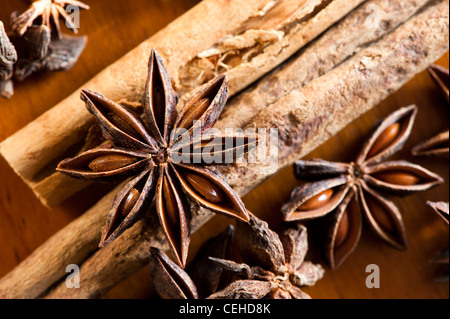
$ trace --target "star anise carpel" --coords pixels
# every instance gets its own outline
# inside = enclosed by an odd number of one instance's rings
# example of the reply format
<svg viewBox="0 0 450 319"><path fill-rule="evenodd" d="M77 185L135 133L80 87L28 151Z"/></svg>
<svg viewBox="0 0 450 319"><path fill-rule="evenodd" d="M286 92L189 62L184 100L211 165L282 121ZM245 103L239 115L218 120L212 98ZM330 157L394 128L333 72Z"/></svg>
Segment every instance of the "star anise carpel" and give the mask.
<svg viewBox="0 0 450 319"><path fill-rule="evenodd" d="M359 241L362 229L363 216L368 223L378 236L386 242L399 249L405 249L408 245L402 216L396 205L386 197L386 194L405 195L420 191L427 190L443 182L441 177L418 165L402 160L384 161L402 148L410 134L417 111L416 105L399 109L391 114L377 125L363 147L355 162L349 163L330 162L318 159L308 161L298 160L294 166L294 172L297 178L304 181L303 185L294 189L289 200L282 208L285 221L303 221L320 217L327 215L331 222L331 227L326 252L326 256L331 267L335 268L341 265L355 249Z"/></svg>
<svg viewBox="0 0 450 319"><path fill-rule="evenodd" d="M11 42L4 28L3 22L0 20L0 95L8 98L13 95L13 87L12 80L14 65L17 62L18 56L17 52L14 46Z"/></svg>
<svg viewBox="0 0 450 319"><path fill-rule="evenodd" d="M209 259L210 256L221 258L229 258L231 244L234 234L234 227L230 225L222 232L210 238L203 243L194 259L186 269L183 269L175 263L162 251L155 247L150 247L150 258L149 262L151 275L154 287L160 297L164 299L202 299L207 297L228 283L228 277L222 268Z"/></svg>
<svg viewBox="0 0 450 319"><path fill-rule="evenodd" d="M449 271L448 267L449 261L449 248L448 246L439 251L438 254L433 258L432 262L436 264L444 264L448 266L443 273L438 276L435 280L437 282L447 282L448 284L449 278ZM441 219L448 228L449 225L449 202L437 202L427 201L428 206L430 206L433 210Z"/></svg>
<svg viewBox="0 0 450 319"><path fill-rule="evenodd" d="M436 64L433 64L427 69L430 75L435 82L439 88L446 101L449 102L449 69Z"/></svg>
<svg viewBox="0 0 450 319"><path fill-rule="evenodd" d="M438 156L449 157L449 129L436 135L418 144L412 148L412 154L416 156ZM429 74L437 85L440 91L445 98L447 102L447 107L449 100L449 69L435 64L432 64L428 69Z"/></svg>
<svg viewBox="0 0 450 319"><path fill-rule="evenodd" d="M310 299L310 296L300 289L304 286L312 286L323 277L324 270L320 265L304 260L308 250L307 232L306 227L299 224L286 229L280 236L269 228L267 223L251 214L249 223L237 223L236 236L237 246L244 263L240 263L219 258L210 258L220 266L238 275L241 279L234 281L222 290L211 295L208 299L260 299L264 298L273 299Z"/></svg>
<svg viewBox="0 0 450 319"><path fill-rule="evenodd" d="M66 24L75 34L78 32L68 13L66 12L65 7L68 5L76 6L82 9L89 9L89 6L80 1L72 0L38 0L33 2L27 10L12 20L12 28L15 33L20 36L24 35L28 28L35 23L45 25L50 29L54 29L58 38L61 38L60 22L59 21L60 16L64 19Z"/></svg>
<svg viewBox="0 0 450 319"><path fill-rule="evenodd" d="M190 238L190 203L187 198L215 212L244 221L248 221L248 214L239 196L218 173L207 168L207 164L220 164L241 155L257 144L258 134L228 133L218 133L211 130L226 102L228 91L226 75L220 75L189 99L179 114L176 108L179 99L172 87L170 78L162 59L153 48L149 62L149 72L144 97L144 113L139 116L98 93L86 89L82 90L81 97L90 112L96 117L105 138L113 143L113 147L99 147L84 152L73 158L62 161L57 168L59 172L82 179L106 181L126 177L132 177L120 191L115 199L103 230L100 246L110 243L138 220L154 198L159 221L178 264L185 266Z"/></svg>

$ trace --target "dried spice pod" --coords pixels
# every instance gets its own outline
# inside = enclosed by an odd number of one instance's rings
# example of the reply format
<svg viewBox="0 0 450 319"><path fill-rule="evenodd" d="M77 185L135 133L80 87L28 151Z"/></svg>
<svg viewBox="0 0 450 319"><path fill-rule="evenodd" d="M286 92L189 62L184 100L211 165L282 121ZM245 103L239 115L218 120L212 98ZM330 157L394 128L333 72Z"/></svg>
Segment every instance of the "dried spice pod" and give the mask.
<svg viewBox="0 0 450 319"><path fill-rule="evenodd" d="M230 226L222 232L206 241L200 248L198 253L190 265L187 271L183 269L167 257L167 255L159 249L154 247L150 248L150 271L155 289L160 296L165 299L202 299L217 291L218 288L226 284L226 278L223 269L210 260L209 257L222 258L227 258L230 252L230 246L234 231L233 226Z"/></svg>
<svg viewBox="0 0 450 319"><path fill-rule="evenodd" d="M79 178L91 180L98 179L103 180L120 176L135 177L124 186L117 196L103 230L100 246L104 246L116 238L134 223L155 196L158 219L177 263L183 267L185 266L190 239L190 207L188 199L215 212L247 222L249 218L243 203L238 195L221 176L203 166L207 164L203 161L186 164L181 162L177 156L182 145L189 145L198 140L214 126L227 98L227 79L225 75L220 75L190 100L180 114L176 113L177 96L172 87L170 78L162 59L153 49L149 61L149 71L144 98L144 113L142 118L131 111L98 93L83 89L81 97L87 108L97 119L104 137L112 142L114 146L86 151L59 164L57 170L62 173ZM257 135L252 136L230 133L220 137L233 140L244 139L248 141L257 139ZM241 146L222 144L228 150L213 148L213 152L232 152ZM120 207L128 207L126 217L122 216ZM140 194L129 194L133 188ZM248 144L247 150L256 143ZM195 101L202 101L199 106Z"/></svg>
<svg viewBox="0 0 450 319"><path fill-rule="evenodd" d="M259 266L266 270L276 271L280 270L285 264L285 259L283 245L278 235L269 228L267 223L251 215L250 220L247 224L237 223L236 240L237 246L242 257L247 264L255 266Z"/></svg>
<svg viewBox="0 0 450 319"><path fill-rule="evenodd" d="M298 161L294 167L294 175L297 179L302 180L315 180L322 179L326 177L336 177L340 175L347 174L350 169L350 165L346 164L348 163L331 162L320 159L313 159L309 161Z"/></svg>
<svg viewBox="0 0 450 319"><path fill-rule="evenodd" d="M196 285L199 297L200 298L205 298L215 292L225 287L229 283L230 279L227 273L219 266L210 260L209 257L226 259L230 257L231 251L231 244L233 240L235 231L233 226L229 225L225 230L209 239L200 247L196 256L188 268L188 272Z"/></svg>
<svg viewBox="0 0 450 319"><path fill-rule="evenodd" d="M28 48L28 59L33 60L38 60L44 58L48 53L49 49L49 45L51 41L51 31L47 26L43 25L34 25L29 27L27 31L23 36L24 41L26 41Z"/></svg>
<svg viewBox="0 0 450 319"><path fill-rule="evenodd" d="M363 181L362 183L362 187L359 187L359 191L360 205L365 217L372 229L376 232L379 237L396 248L401 250L407 248L407 239L402 217L400 212L393 202L367 186Z"/></svg>
<svg viewBox="0 0 450 319"><path fill-rule="evenodd" d="M51 39L50 30L46 25L33 25L27 29L26 33L20 37L13 34L11 39L20 54L17 62L14 67L14 80L22 81L33 73L38 72L52 72L70 69L78 59L87 43L87 36L81 36L73 37L64 35L60 39L56 38Z"/></svg>
<svg viewBox="0 0 450 319"><path fill-rule="evenodd" d="M449 157L449 131L447 130L432 137L420 143L413 147L411 151L413 155L418 156L436 156ZM449 69L435 64L432 64L428 69L429 73L437 85L442 94L445 98L448 104L449 100Z"/></svg>
<svg viewBox="0 0 450 319"><path fill-rule="evenodd" d="M342 175L337 177L328 179L324 181L308 183L294 189L291 195L290 201L283 206L284 221L294 221L300 219L302 220L315 218L323 216L335 209L343 199L349 190L348 186L350 182L346 175Z"/></svg>
<svg viewBox="0 0 450 319"><path fill-rule="evenodd" d="M436 202L428 201L427 203L443 221L447 227L449 224L449 206L448 202Z"/></svg>
<svg viewBox="0 0 450 319"><path fill-rule="evenodd" d="M410 163L406 161L387 161L375 166L364 167L362 171L365 174L363 178L366 183L371 185L371 187L388 191L391 193L399 195L405 195L421 191L425 191L442 183L442 178L418 165Z"/></svg>
<svg viewBox="0 0 450 319"><path fill-rule="evenodd" d="M39 19L41 24L49 28L54 26L57 37L61 38L59 18L61 15L65 21L65 25L75 33L77 33L77 27L73 23L68 13L66 12L65 7L68 5L82 9L89 9L89 6L80 1L72 0L38 0L33 2L27 10L21 14L13 18L11 22L13 31L19 36L21 36Z"/></svg>
<svg viewBox="0 0 450 319"><path fill-rule="evenodd" d="M175 263L168 258L166 254L159 249L151 246L150 263L150 273L153 280L154 287L160 296L165 299L198 299L197 289L193 281L185 271Z"/></svg>
<svg viewBox="0 0 450 319"><path fill-rule="evenodd" d="M17 60L18 59L17 52L14 46L11 42L4 28L3 22L0 21L0 95L7 98L11 97L13 94L13 87L11 79L13 74L13 67Z"/></svg>
<svg viewBox="0 0 450 319"><path fill-rule="evenodd" d="M357 199L358 193L354 187L349 190L346 196L336 209L331 215L331 227L328 233L329 235L329 240L327 249L325 255L329 263L330 267L334 269L340 266L356 248L359 242L362 230L362 216Z"/></svg>
<svg viewBox="0 0 450 319"><path fill-rule="evenodd" d="M246 153L257 145L258 141L258 135L255 133L245 133L236 132L231 135L229 133L217 131L211 134L202 134L200 139L190 140L184 143L181 141L175 145L172 153L173 157L177 158L180 163L192 163L203 162L207 164L233 163L235 159Z"/></svg>
<svg viewBox="0 0 450 319"><path fill-rule="evenodd" d="M377 125L365 143L355 162L349 164L328 162L323 160L297 161L294 170L295 176L307 182L294 190L289 201L283 205L282 211L285 221L300 221L330 215L328 219L331 224L326 251L327 260L332 268L337 268L349 257L356 247L359 241L362 227L362 216L381 239L399 249L404 249L408 246L404 226L401 215L398 209L384 194L404 195L427 190L443 182L442 178L420 166L404 161L383 161L402 148L410 134L417 111L417 107L413 105L396 110Z"/></svg>
<svg viewBox="0 0 450 319"><path fill-rule="evenodd" d="M95 148L82 153L73 160L64 160L59 163L59 171L70 176L88 180L95 178L98 180L107 181L112 181L118 177L126 175L132 172L136 172L141 170L148 165L145 154L141 152L131 152L121 149L116 148L112 149Z"/></svg>
<svg viewBox="0 0 450 319"><path fill-rule="evenodd" d="M239 280L235 281L222 290L208 297L208 299L262 299L269 295L275 288L275 286L272 282L268 281L252 280L246 279L248 280Z"/></svg>
<svg viewBox="0 0 450 319"><path fill-rule="evenodd" d="M77 33L77 26L73 23L71 18L64 8L70 5L67 9L73 11L78 8L89 9L88 6L79 1L73 0L56 1L54 0L39 0L33 2L29 8L21 14L16 11L11 14L11 23L12 31L9 35L11 42L17 52L13 65L8 66L8 80L1 79L1 73L3 73L2 62L0 62L0 79L1 95L7 98L13 96L13 84L11 77L18 81L22 81L35 72L51 72L70 69L78 59L86 44L87 40L87 36L77 37L73 37L62 35L60 31L59 16L63 16L68 27ZM52 28L56 33L55 37L52 36ZM2 39L2 46L8 42Z"/></svg>
<svg viewBox="0 0 450 319"><path fill-rule="evenodd" d="M373 131L363 146L362 150L354 163L361 167L365 167L374 165L384 160L401 149L409 137L412 129L413 124L417 114L417 108L415 105L404 107L394 112L374 127Z"/></svg>
<svg viewBox="0 0 450 319"><path fill-rule="evenodd" d="M281 236L270 230L266 222L260 220L251 214L249 224L238 223L236 233L236 240L240 254L246 263L237 263L233 261L219 258L209 258L223 268L228 270L243 278L243 280L236 280L222 290L211 295L209 299L260 299L264 298L273 299L310 299L309 295L303 292L300 287L313 285L323 277L324 271L321 266L304 260L308 249L307 236L307 231L305 227L299 224L294 227L285 230Z"/></svg>
<svg viewBox="0 0 450 319"><path fill-rule="evenodd" d="M435 136L417 145L412 148L412 154L416 156L442 156L449 157L449 130L438 134Z"/></svg>
<svg viewBox="0 0 450 319"><path fill-rule="evenodd" d="M432 263L443 264L447 264L447 269L434 280L437 282L447 282L448 284L449 278L449 271L448 267L449 261L449 247L445 247L433 258ZM427 201L427 205L431 207L435 213L439 216L447 227L449 226L449 206L448 202L435 202Z"/></svg>
<svg viewBox="0 0 450 319"><path fill-rule="evenodd" d="M444 97L446 98L447 102L449 102L449 69L435 64L432 64L427 70L440 89Z"/></svg>
<svg viewBox="0 0 450 319"><path fill-rule="evenodd" d="M139 220L146 208L150 205L150 201L154 194L156 182L156 171L154 168L154 164L150 163L150 165L134 178L129 181L119 192L115 198L109 213L105 224L102 229L102 234L99 246L102 247L109 243L122 234L124 230L130 227L138 220ZM133 201L133 205L129 204Z"/></svg>

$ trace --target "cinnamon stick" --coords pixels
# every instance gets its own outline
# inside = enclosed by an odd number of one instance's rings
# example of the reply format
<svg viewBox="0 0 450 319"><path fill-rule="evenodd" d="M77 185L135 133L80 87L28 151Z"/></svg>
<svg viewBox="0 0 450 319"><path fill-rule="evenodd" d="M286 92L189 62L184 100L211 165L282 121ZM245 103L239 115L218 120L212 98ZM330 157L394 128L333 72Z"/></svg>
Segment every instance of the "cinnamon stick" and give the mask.
<svg viewBox="0 0 450 319"><path fill-rule="evenodd" d="M100 231L115 195L120 188L118 185L115 190L105 196L100 200L80 217L76 219L55 234L10 272L0 280L0 298L16 299L19 298L29 299L38 297L52 285L65 275L66 265L73 264L81 264L86 258L90 254L97 249L100 238Z"/></svg>
<svg viewBox="0 0 450 319"><path fill-rule="evenodd" d="M156 48L164 58L169 72L179 93L189 97L191 89L205 83L217 73L227 71L231 96L278 65L360 4L364 0L252 0L248 1L232 0L205 0L101 72L82 87L101 92L110 99L132 106L140 105L145 83L148 57L152 47ZM11 136L0 144L0 152L18 175L27 183L44 205L54 206L86 186L85 182L71 179L54 172L58 159L73 156L81 146L86 133L95 120L86 110L77 90L50 110Z"/></svg>
<svg viewBox="0 0 450 319"><path fill-rule="evenodd" d="M437 0L389 34L358 53L331 71L311 82L302 88L293 90L258 114L248 126L269 128L274 127L279 128L279 160L278 167L286 166L305 154L341 129L353 119L357 117L378 103L424 69L448 50L449 0ZM56 286L44 297L49 298L95 298L146 264L149 254L148 248L154 245L158 247L167 248L161 238L161 233L146 227L147 220L143 220L130 229L110 245L98 251L86 260L81 266L84 282L80 289L67 289L63 283ZM269 175L257 165L229 165L221 170L233 187L243 195ZM200 208L193 220L195 227L202 224L212 214Z"/></svg>

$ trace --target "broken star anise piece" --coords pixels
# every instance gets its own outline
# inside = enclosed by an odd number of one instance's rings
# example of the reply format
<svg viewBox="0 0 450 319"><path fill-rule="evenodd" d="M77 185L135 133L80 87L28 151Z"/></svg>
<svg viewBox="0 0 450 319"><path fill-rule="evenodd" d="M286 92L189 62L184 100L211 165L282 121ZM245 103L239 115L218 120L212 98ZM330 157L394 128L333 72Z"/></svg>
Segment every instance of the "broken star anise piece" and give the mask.
<svg viewBox="0 0 450 319"><path fill-rule="evenodd" d="M33 25L27 29L26 33L21 37L13 35L11 39L18 50L21 54L14 68L14 80L22 81L33 73L38 72L51 72L70 69L75 64L82 52L87 42L87 36L76 37L64 35L61 39L51 39L50 29L44 25Z"/></svg>
<svg viewBox="0 0 450 319"><path fill-rule="evenodd" d="M111 180L120 177L133 177L117 195L103 229L100 246L110 243L138 220L142 213L155 197L157 214L162 228L178 264L185 266L190 238L189 216L190 210L188 197L197 203L215 212L244 221L248 221L248 214L239 196L218 173L206 168L205 159L218 153L219 160L224 153L235 158L257 144L257 134L244 135L237 133L215 136L207 132L214 126L228 96L227 76L221 75L187 101L181 113L177 114L176 106L178 98L172 87L170 78L161 58L156 51L152 50L149 62L149 71L144 98L144 109L143 120L120 105L95 92L88 90L82 90L81 97L90 112L97 118L104 137L114 143L114 147L93 149L82 153L76 157L62 161L57 168L58 172L84 179ZM191 149L198 149L194 157ZM210 148L209 143L214 143L214 147ZM208 149L207 155L203 150Z"/></svg>
<svg viewBox="0 0 450 319"><path fill-rule="evenodd" d="M295 227L286 229L281 236L270 230L267 223L251 215L249 224L238 223L236 233L236 241L241 256L246 263L239 263L218 258L210 258L222 267L235 273L244 279L234 281L222 290L211 295L208 299L260 299L264 298L273 299L307 299L311 297L301 290L301 286L312 286L323 277L324 269L320 266L304 260L308 249L307 234L306 228L299 224Z"/></svg>
<svg viewBox="0 0 450 319"><path fill-rule="evenodd" d="M383 161L401 149L410 134L417 111L415 105L402 108L390 115L377 126L363 147L355 162L349 164L324 161L325 160L297 161L294 166L294 173L299 180L310 180L292 191L290 200L282 208L285 221L301 221L321 217L327 215L332 221L326 256L331 267L338 268L356 247L360 238L363 216L379 237L396 248L404 249L408 246L402 217L396 205L385 197L385 193L404 195L429 189L443 182L442 178L420 166L404 161Z"/></svg>
<svg viewBox="0 0 450 319"><path fill-rule="evenodd" d="M11 21L12 29L17 35L22 36L27 30L36 20L40 20L40 24L47 26L50 30L54 26L57 37L61 39L59 16L63 17L67 26L76 34L78 32L68 13L66 12L65 8L68 4L83 9L89 9L89 6L79 1L73 0L36 0L31 5L26 11L19 15Z"/></svg>
<svg viewBox="0 0 450 319"><path fill-rule="evenodd" d="M449 246L441 250L432 261L433 263L440 264L446 264L447 268L444 272L435 279L436 282L449 282L449 271L448 267L449 261ZM433 210L442 220L447 227L449 226L449 206L448 202L434 202L428 201L427 203Z"/></svg>

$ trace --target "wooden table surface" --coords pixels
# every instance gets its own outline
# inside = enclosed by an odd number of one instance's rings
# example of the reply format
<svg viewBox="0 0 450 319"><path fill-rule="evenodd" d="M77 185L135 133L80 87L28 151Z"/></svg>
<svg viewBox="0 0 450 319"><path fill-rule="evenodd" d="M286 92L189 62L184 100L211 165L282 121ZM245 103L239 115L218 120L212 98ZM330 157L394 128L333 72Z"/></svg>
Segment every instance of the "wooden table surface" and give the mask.
<svg viewBox="0 0 450 319"><path fill-rule="evenodd" d="M314 286L303 289L314 298L449 298L449 284L434 283L433 279L444 267L429 263L440 249L448 245L448 229L424 202L428 201L449 201L449 181L448 159L411 157L410 150L413 145L448 128L448 105L427 73L423 72L379 105L352 123L312 153L307 158L321 158L334 161L352 161L375 122L402 106L416 104L420 110L410 138L403 150L394 156L420 164L444 177L445 183L429 191L404 197L393 197L403 215L409 241L409 250L400 252L383 243L365 225L360 243L353 255L338 269L333 271L326 267L325 277ZM77 64L69 71L32 76L23 82L15 84L15 94L10 100L0 99L0 141L5 139L67 96L103 69L197 3L197 0L92 0L87 2L91 7L90 11L81 11L80 35L88 35L88 44ZM13 172L4 159L0 157L0 277L6 274L54 233L80 215L102 195L102 189L93 193L81 192L57 207L50 209L45 208L17 175ZM280 207L289 197L291 191L298 183L293 176L291 167L287 167L259 186L244 198L244 202L251 211L261 218L267 220L273 229L279 229L281 222ZM151 284L148 266L107 292L102 298L151 298L155 295ZM202 241L223 229L232 221L218 215L193 235L190 256L194 255ZM15 10L24 11L28 5L27 1L0 0L0 18L5 24L8 31L9 14ZM366 276L365 268L369 264L377 264L380 268L381 287L377 289L368 289L365 284ZM436 63L448 67L448 53ZM317 252L311 255L313 261L325 264ZM320 249L310 242L311 249Z"/></svg>

